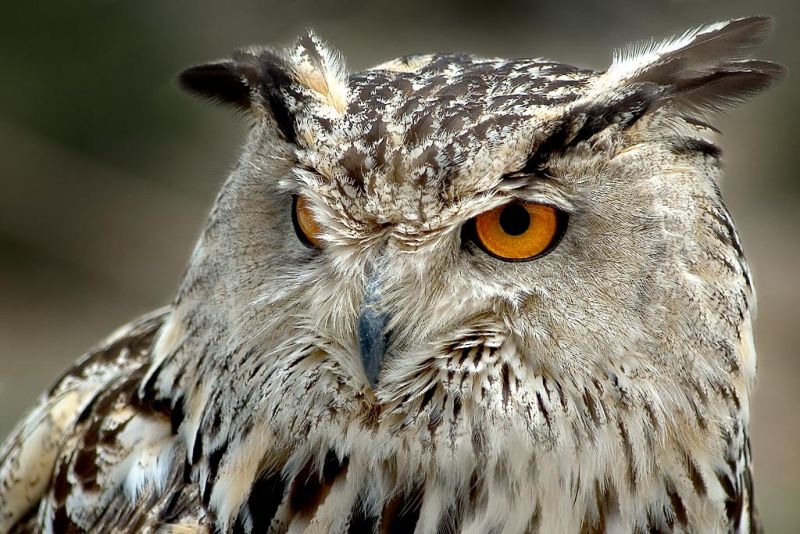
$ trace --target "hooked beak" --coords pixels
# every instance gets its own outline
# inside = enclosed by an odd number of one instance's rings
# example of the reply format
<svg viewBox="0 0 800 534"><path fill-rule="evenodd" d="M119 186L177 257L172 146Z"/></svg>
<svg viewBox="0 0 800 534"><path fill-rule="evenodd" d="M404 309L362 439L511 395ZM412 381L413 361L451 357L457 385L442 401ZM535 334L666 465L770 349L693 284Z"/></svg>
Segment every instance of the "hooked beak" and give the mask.
<svg viewBox="0 0 800 534"><path fill-rule="evenodd" d="M388 334L385 329L388 322L388 315L378 311L377 306L380 296L377 282L372 276L367 284L364 298L358 319L358 340L361 358L367 378L371 386L375 388L383 359L387 348Z"/></svg>

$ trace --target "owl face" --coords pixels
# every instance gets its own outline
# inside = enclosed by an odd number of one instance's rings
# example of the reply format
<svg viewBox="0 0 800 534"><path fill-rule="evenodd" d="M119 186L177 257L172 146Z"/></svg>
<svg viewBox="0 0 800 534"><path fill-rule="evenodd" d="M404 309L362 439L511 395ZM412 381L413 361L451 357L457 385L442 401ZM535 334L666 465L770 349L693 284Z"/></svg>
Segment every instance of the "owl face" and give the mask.
<svg viewBox="0 0 800 534"><path fill-rule="evenodd" d="M383 403L406 402L432 382L452 384L454 376L470 376L452 387L487 388L493 403L524 394L526 377L546 375L580 393L585 384L605 380L630 381L630 387L651 387L646 378L660 376L665 390L694 376L719 377L738 365L723 325L731 314L744 314L750 294L749 278L739 243L717 189L719 151L711 140L715 130L697 117L766 87L780 72L773 64L731 60L747 46L708 57L686 47L696 34L619 59L601 74L539 59L510 61L461 55L409 56L348 77L337 57L310 34L288 50L245 50L229 61L189 69L181 77L186 88L249 111L255 122L241 161L222 192L196 253L183 295L204 284L236 314L226 318L240 342L270 356L319 353L314 361L357 392L369 390ZM504 352L504 365L469 355L476 349ZM723 351L704 352L706 345L721 346Z"/></svg>

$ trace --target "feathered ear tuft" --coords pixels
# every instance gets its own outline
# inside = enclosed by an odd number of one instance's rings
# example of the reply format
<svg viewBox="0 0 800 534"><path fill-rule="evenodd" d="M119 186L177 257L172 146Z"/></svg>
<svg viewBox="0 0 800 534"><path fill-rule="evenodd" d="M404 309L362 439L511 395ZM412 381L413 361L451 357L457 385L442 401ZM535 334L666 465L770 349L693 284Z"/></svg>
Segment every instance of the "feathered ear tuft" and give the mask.
<svg viewBox="0 0 800 534"><path fill-rule="evenodd" d="M286 141L296 143L293 115L289 107L295 103L296 92L291 92L292 80L286 58L278 52L262 49L245 49L235 52L231 60L224 60L188 68L179 74L178 79L180 86L189 92L216 103L233 106L236 110L258 114L266 111L275 120L278 130Z"/></svg>
<svg viewBox="0 0 800 534"><path fill-rule="evenodd" d="M336 113L343 113L347 107L347 95L348 75L341 57L338 53L328 47L309 29L305 34L298 38L291 54L294 75L298 82L312 94L309 95L319 103L330 108Z"/></svg>
<svg viewBox="0 0 800 534"><path fill-rule="evenodd" d="M240 111L265 112L274 119L280 132L286 140L293 143L297 142L296 124L299 116L310 108L320 115L335 116L344 113L347 107L347 74L338 55L325 47L318 37L309 31L298 39L294 46L284 49L251 48L237 51L230 60L224 60L191 67L178 75L179 85L189 92L212 101L232 106Z"/></svg>
<svg viewBox="0 0 800 534"><path fill-rule="evenodd" d="M186 91L216 103L230 105L240 110L246 111L250 109L254 89L258 87L258 71L255 66L229 60L216 62L194 66L182 71L178 77L178 83Z"/></svg>
<svg viewBox="0 0 800 534"><path fill-rule="evenodd" d="M608 83L614 86L634 86L641 84L660 87L661 101L669 101L678 107L717 111L731 106L771 86L785 75L785 68L775 63L745 59L769 36L773 26L772 18L759 16L731 20L714 24L690 31L658 44L634 47L616 56L605 76Z"/></svg>

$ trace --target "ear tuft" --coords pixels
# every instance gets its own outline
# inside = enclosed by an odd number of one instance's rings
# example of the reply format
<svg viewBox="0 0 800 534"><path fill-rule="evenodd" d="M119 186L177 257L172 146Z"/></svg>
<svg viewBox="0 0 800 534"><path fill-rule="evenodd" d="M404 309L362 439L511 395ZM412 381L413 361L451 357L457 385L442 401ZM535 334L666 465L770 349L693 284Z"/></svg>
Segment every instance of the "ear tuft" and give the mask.
<svg viewBox="0 0 800 534"><path fill-rule="evenodd" d="M258 71L254 66L228 60L216 62L194 66L182 71L178 77L179 84L184 90L213 102L230 105L240 110L245 111L250 109L254 90L258 87Z"/></svg>
<svg viewBox="0 0 800 534"><path fill-rule="evenodd" d="M233 106L239 110L252 112L258 117L266 116L274 120L279 135L291 144L298 144L298 125L304 122L304 116L311 115L338 118L347 111L348 75L338 54L325 46L317 36L309 31L298 39L293 46L284 48L247 48L236 51L230 60L224 60L192 67L182 72L178 78L180 86L189 92L212 101Z"/></svg>
<svg viewBox="0 0 800 534"><path fill-rule="evenodd" d="M732 107L759 93L763 92L785 77L786 69L781 65L767 61L753 60L741 60L721 65L708 75L690 79L674 85L672 99L678 107L719 111Z"/></svg>
<svg viewBox="0 0 800 534"><path fill-rule="evenodd" d="M662 88L662 101L669 101L679 107L717 111L731 106L770 87L785 75L785 69L775 63L745 59L767 38L773 27L773 21L770 17L757 16L726 21L695 29L657 44L632 47L625 52L616 54L614 61L604 76L606 82L613 87L628 87L640 84L655 85Z"/></svg>
<svg viewBox="0 0 800 534"><path fill-rule="evenodd" d="M315 99L340 114L346 110L348 102L347 97L348 75L341 56L326 45L313 31L309 30L298 38L291 55L294 74L298 82L312 93Z"/></svg>

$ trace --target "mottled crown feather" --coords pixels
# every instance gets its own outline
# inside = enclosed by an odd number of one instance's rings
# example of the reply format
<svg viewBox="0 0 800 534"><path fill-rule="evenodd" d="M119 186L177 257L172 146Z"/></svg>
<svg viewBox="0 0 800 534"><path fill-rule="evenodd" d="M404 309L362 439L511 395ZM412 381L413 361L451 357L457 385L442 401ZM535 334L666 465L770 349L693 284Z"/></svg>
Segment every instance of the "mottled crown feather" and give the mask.
<svg viewBox="0 0 800 534"><path fill-rule="evenodd" d="M644 114L665 105L692 112L719 111L767 88L784 75L786 69L775 63L746 59L771 31L772 19L758 16L710 24L657 43L634 45L616 53L610 66L605 72L593 72L542 60L503 60L453 54L412 55L383 64L369 71L348 75L339 56L310 31L285 48L248 48L237 51L232 58L189 68L180 74L180 83L188 91L242 110L274 119L279 133L289 142L305 144L343 117L349 117L341 126L359 132L382 132L387 120L407 130L406 141L430 137L456 136L454 124L465 131L483 128L476 136L478 142L491 137L487 124L524 122L547 108L555 111L549 124L536 126L545 141L539 158L532 158L532 166L550 150L559 150L590 137L613 124L625 129Z"/></svg>

